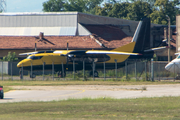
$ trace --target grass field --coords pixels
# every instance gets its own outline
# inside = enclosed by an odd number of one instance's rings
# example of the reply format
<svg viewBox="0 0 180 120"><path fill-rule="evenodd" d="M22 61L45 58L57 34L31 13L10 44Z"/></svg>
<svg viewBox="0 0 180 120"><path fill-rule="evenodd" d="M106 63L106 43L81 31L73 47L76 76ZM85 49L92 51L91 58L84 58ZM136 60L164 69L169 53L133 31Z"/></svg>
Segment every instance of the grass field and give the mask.
<svg viewBox="0 0 180 120"><path fill-rule="evenodd" d="M71 119L103 119L101 120L107 119L111 119L132 120L136 119L140 120L142 119L151 120L155 119L156 120L176 120L180 119L180 113L179 115L180 109L180 97L162 97L160 98L148 98L126 99L114 99L108 98L90 99L86 98L82 99L71 99L64 101L41 102L32 102L12 103L8 103L0 104L0 108L1 110L0 115L0 119L5 120L13 119L14 120L48 120Z"/></svg>
<svg viewBox="0 0 180 120"><path fill-rule="evenodd" d="M12 120L10 119L17 120L46 120L73 119L77 120L82 119L99 119L103 120L105 119L109 120L113 119L130 120L138 119L139 120L143 119L150 120L154 119L157 120L176 120L180 119L180 97L159 97L155 98L148 98L126 99L114 99L108 98L102 99L104 98L92 99L87 98L81 99L72 99L59 101L43 102L31 102L9 103L4 103L0 104L0 120ZM11 86L50 86L73 85L144 85L175 84L179 84L179 82L164 81L162 82L155 81L155 82L146 81L142 82L130 81L17 81L0 81L0 85L4 85L4 91L8 91L12 89Z"/></svg>

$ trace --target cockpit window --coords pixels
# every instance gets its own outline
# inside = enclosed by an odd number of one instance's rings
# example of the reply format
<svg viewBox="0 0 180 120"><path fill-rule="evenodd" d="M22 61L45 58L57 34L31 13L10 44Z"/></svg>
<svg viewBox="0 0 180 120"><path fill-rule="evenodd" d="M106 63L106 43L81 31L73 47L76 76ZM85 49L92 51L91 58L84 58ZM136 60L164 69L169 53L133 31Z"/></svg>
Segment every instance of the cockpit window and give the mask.
<svg viewBox="0 0 180 120"><path fill-rule="evenodd" d="M177 59L180 59L180 55L178 55Z"/></svg>
<svg viewBox="0 0 180 120"><path fill-rule="evenodd" d="M29 59L36 60L40 59L44 56L29 56L25 59Z"/></svg>

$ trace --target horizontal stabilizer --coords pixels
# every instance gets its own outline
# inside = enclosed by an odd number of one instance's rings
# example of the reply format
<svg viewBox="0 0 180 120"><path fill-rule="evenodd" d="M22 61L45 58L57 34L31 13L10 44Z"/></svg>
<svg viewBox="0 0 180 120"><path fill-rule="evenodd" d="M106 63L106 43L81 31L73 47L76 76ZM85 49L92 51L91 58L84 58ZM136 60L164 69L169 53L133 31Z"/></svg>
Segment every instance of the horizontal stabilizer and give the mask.
<svg viewBox="0 0 180 120"><path fill-rule="evenodd" d="M148 52L155 51L168 48L168 46L163 46L165 47L159 47L148 49L149 50L144 50L144 52Z"/></svg>

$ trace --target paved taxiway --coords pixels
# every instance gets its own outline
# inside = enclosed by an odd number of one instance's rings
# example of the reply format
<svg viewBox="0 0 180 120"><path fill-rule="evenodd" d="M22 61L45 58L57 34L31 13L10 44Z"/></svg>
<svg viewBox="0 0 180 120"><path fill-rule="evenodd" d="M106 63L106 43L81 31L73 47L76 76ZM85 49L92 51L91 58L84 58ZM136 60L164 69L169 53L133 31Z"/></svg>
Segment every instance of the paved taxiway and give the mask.
<svg viewBox="0 0 180 120"><path fill-rule="evenodd" d="M108 97L120 99L123 98L129 98L148 97L152 97L173 96L180 96L180 84L174 84L172 85L134 85L116 86L96 85L76 85L70 86L72 85L64 86L13 86L15 90L8 92L4 94L4 99L0 101L0 103L12 102L31 101L46 101L61 100L65 100L71 98L91 98Z"/></svg>

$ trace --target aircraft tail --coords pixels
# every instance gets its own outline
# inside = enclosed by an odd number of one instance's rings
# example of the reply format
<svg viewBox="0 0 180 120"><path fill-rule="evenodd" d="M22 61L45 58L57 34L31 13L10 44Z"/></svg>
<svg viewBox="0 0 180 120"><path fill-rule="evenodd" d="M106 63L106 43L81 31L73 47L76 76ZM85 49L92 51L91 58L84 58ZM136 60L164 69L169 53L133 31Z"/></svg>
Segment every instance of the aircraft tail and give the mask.
<svg viewBox="0 0 180 120"><path fill-rule="evenodd" d="M145 50L150 49L150 18L144 18L143 20L139 22L138 26L133 37L132 42L135 42L136 43L134 49L133 53L134 52L135 52L139 53L144 51Z"/></svg>
<svg viewBox="0 0 180 120"><path fill-rule="evenodd" d="M132 52L137 53L142 53L144 50L149 49L150 49L150 18L145 18L141 20L138 25L136 29L135 33L131 42L131 43L128 44L124 46L114 49L114 51Z"/></svg>

